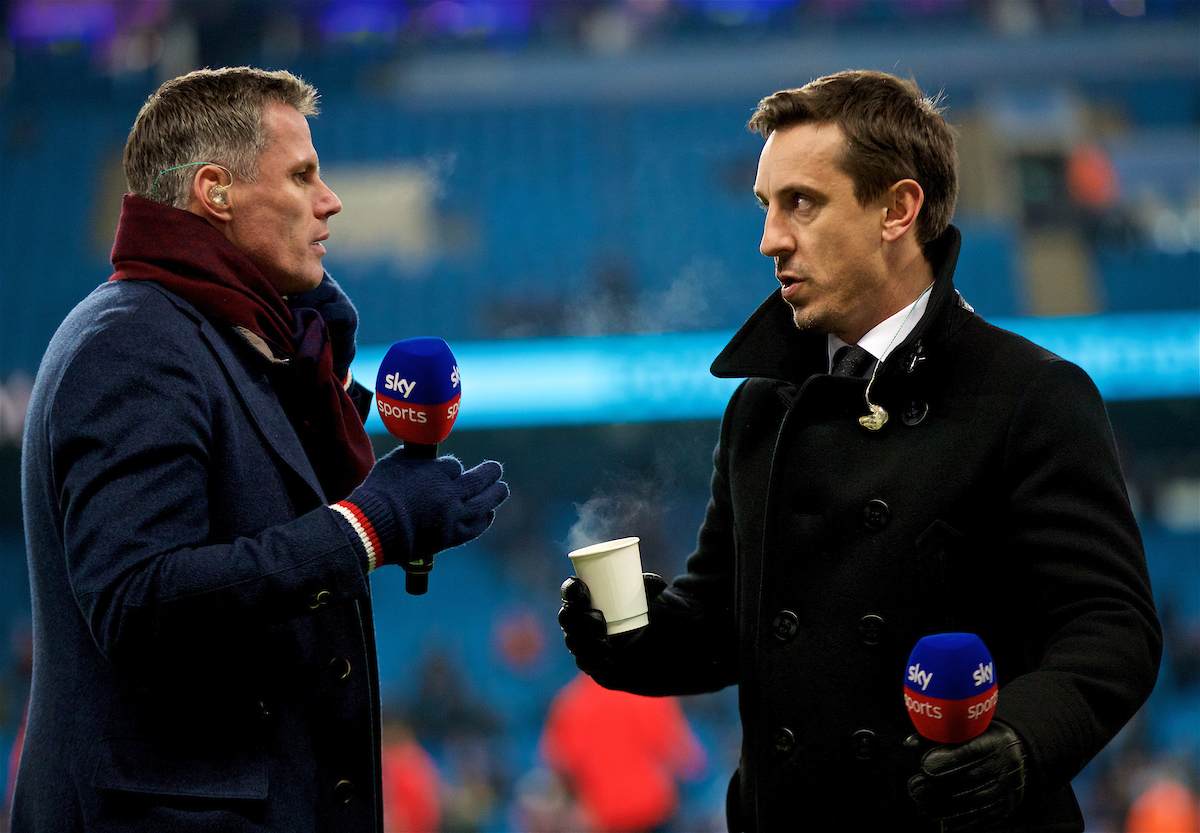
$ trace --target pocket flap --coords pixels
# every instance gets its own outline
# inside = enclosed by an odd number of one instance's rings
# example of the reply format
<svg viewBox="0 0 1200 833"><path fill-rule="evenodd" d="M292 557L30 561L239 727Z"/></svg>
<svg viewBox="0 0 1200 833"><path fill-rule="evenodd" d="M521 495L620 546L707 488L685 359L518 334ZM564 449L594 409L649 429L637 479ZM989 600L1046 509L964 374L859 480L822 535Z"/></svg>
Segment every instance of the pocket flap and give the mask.
<svg viewBox="0 0 1200 833"><path fill-rule="evenodd" d="M151 794L250 800L266 800L268 781L266 760L264 752L219 746L215 744L189 744L178 739L155 739L124 737L109 737L101 741L93 783L96 788Z"/></svg>

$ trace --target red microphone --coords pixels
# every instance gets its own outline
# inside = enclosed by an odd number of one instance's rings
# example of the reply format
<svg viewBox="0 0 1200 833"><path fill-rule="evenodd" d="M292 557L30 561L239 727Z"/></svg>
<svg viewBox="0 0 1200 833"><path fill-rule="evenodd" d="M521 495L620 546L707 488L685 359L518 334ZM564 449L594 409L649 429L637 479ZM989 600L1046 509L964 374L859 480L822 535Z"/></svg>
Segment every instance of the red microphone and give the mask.
<svg viewBox="0 0 1200 833"><path fill-rule="evenodd" d="M449 435L457 415L461 393L459 373L455 358L444 340L434 337L418 337L394 343L381 362L376 380L376 404L385 427L391 434L404 441L404 455L414 458L434 458L437 454L437 444Z"/></svg>
<svg viewBox="0 0 1200 833"><path fill-rule="evenodd" d="M404 441L402 453L411 459L433 459L437 457L438 444L448 436L457 417L461 392L459 372L455 358L444 340L434 337L418 337L395 342L383 358L377 375L375 396L378 412L388 432ZM424 594L428 588L428 575L433 565L432 556L412 558L402 563L406 576L406 591L415 595Z"/></svg>
<svg viewBox="0 0 1200 833"><path fill-rule="evenodd" d="M940 633L923 637L918 641L909 658L906 670L904 697L909 716L921 736L942 743L961 743L976 737L985 730L991 721L998 698L998 683L992 658L982 640L973 633Z"/></svg>

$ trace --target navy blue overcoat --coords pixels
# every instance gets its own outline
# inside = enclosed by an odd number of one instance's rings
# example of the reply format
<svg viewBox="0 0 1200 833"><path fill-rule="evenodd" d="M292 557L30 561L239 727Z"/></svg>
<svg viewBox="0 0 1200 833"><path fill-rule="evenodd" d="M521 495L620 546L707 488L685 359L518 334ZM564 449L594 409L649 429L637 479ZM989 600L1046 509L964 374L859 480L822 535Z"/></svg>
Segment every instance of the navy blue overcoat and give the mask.
<svg viewBox="0 0 1200 833"><path fill-rule="evenodd" d="M13 831L273 831L380 830L378 700L374 637L365 567L330 509L302 447L267 378L268 361L234 328L216 326L184 301L150 282L117 280L99 287L64 320L44 357L31 402L23 455L23 498L32 587L35 657L30 713L14 801Z"/></svg>

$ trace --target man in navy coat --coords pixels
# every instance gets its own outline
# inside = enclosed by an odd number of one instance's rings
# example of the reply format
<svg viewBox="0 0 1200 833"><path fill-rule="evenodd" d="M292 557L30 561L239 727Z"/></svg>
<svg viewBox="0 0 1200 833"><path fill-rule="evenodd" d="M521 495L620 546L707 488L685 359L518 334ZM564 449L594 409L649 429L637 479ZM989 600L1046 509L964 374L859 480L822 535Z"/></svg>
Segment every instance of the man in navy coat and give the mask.
<svg viewBox="0 0 1200 833"><path fill-rule="evenodd" d="M67 316L45 353L32 396L23 451L23 498L34 614L34 669L28 724L19 766L12 818L13 831L382 831L378 683L368 571L466 542L485 530L508 490L494 461L466 471L454 457L412 461L394 452L376 462L362 422L371 396L349 376L356 317L351 303L321 267L329 219L342 205L322 180L306 119L317 113L317 91L289 73L240 68L199 71L165 83L141 109L126 146L127 195L113 252L114 275Z"/></svg>
<svg viewBox="0 0 1200 833"><path fill-rule="evenodd" d="M1070 781L1134 714L1153 688L1162 647L1142 547L1102 401L1083 370L976 316L952 285L961 236L950 223L958 187L953 131L915 85L882 73L850 71L764 98L750 124L766 138L753 189L765 212L761 252L774 260L779 287L747 321L712 366L715 375L746 378L727 406L714 459L711 501L686 573L670 584L649 576L649 626L629 637L606 639L603 619L578 578L563 583L560 622L578 665L605 686L649 694L698 693L738 684L744 742L727 801L730 831L994 831L1058 833L1084 830ZM1000 687L993 720L982 734L961 744L938 745L915 738L902 695L908 656L922 635L961 631L977 633L991 650Z"/></svg>

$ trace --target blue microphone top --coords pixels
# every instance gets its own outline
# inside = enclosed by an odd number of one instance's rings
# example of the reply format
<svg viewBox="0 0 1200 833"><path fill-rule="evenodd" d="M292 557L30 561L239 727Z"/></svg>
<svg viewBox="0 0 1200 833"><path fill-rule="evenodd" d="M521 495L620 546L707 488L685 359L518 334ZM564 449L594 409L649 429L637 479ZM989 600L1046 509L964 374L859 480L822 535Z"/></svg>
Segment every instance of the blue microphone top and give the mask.
<svg viewBox="0 0 1200 833"><path fill-rule="evenodd" d="M923 637L918 641L909 658L905 676L906 687L925 696L945 700L958 700L970 698L984 693L997 683L992 657L980 637L972 633L940 633Z"/></svg>
<svg viewBox="0 0 1200 833"><path fill-rule="evenodd" d="M376 384L376 394L413 404L434 405L449 402L460 394L460 379L455 358L446 342L438 337L418 337L399 341L393 344L380 363Z"/></svg>

